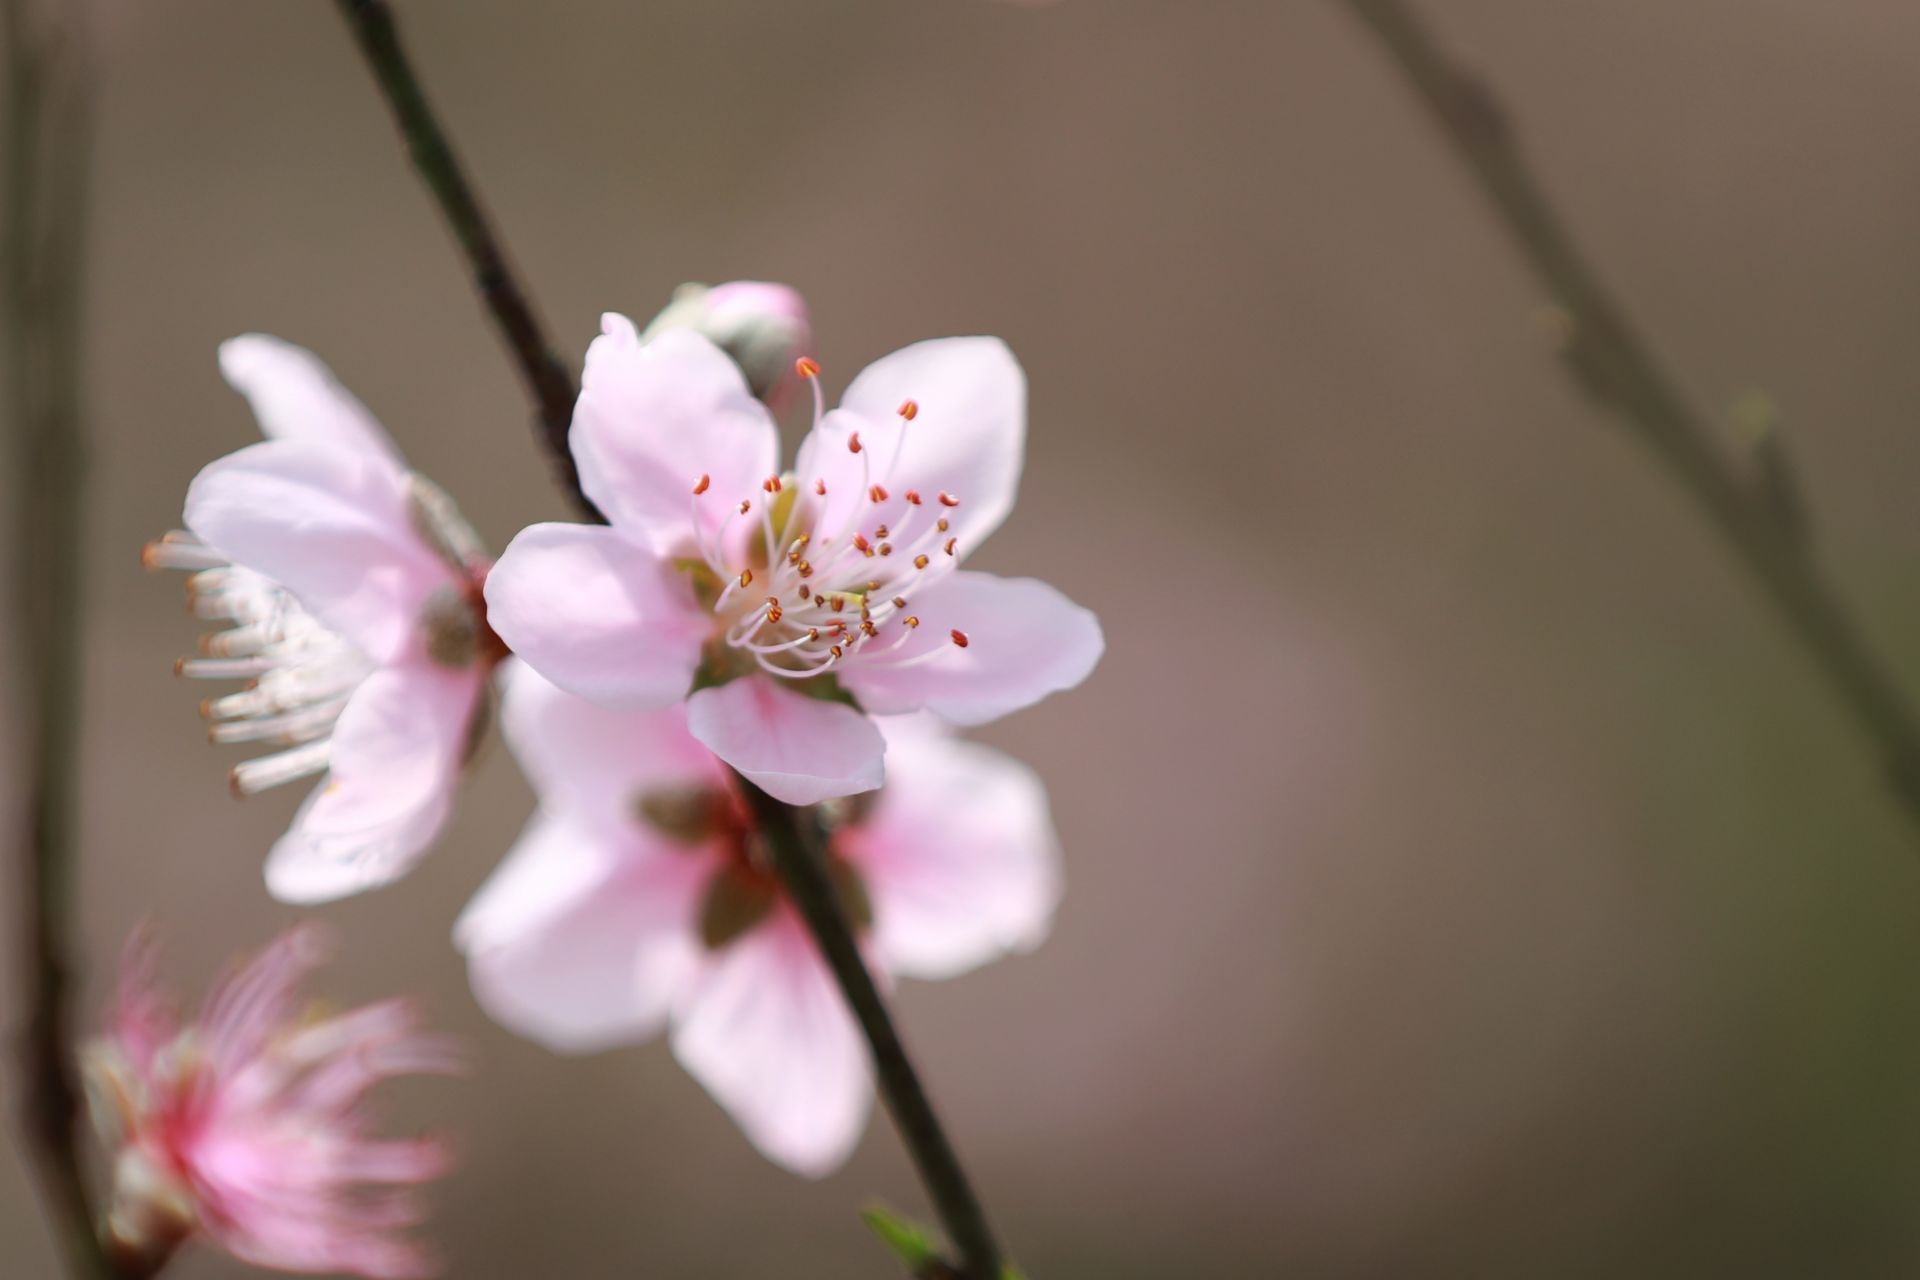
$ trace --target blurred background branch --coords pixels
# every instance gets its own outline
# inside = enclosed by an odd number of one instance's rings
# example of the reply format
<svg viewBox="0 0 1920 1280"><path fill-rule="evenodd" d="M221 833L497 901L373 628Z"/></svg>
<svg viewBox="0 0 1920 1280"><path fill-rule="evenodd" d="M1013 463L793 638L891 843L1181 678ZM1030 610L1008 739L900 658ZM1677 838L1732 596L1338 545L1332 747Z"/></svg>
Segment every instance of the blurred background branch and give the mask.
<svg viewBox="0 0 1920 1280"><path fill-rule="evenodd" d="M77 930L73 883L77 841L76 775L81 651L81 547L85 529L82 400L82 313L93 88L86 17L80 5L56 0L4 0L7 77L5 275L7 399L15 490L10 506L14 522L19 663L16 669L17 758L25 777L9 899L18 904L26 1024L18 1045L20 1126L50 1219L75 1277L133 1274L109 1260L100 1247L85 1180L69 1000Z"/></svg>
<svg viewBox="0 0 1920 1280"><path fill-rule="evenodd" d="M1573 242L1521 151L1509 114L1482 80L1451 60L1437 45L1424 23L1404 0L1347 0L1356 17L1377 37L1467 167L1557 309L1555 329L1570 373L1590 398L1630 426L1713 524L1815 662L1860 729L1872 739L1909 818L1920 823L1920 724L1905 693L1871 647L1811 553L1795 481L1780 472L1787 456L1775 439L1760 458L1758 480L1750 480L1730 461Z"/></svg>
<svg viewBox="0 0 1920 1280"><path fill-rule="evenodd" d="M743 779L740 784L772 849L777 872L822 953L867 1042L883 1097L944 1227L959 1254L957 1273L964 1280L1001 1280L1001 1257L983 1210L936 1115L884 1001L865 964L851 926L837 906L817 848L809 836L810 816L759 791ZM482 297L501 329L536 406L543 441L562 484L584 515L597 522L602 516L582 491L567 439L576 391L565 365L559 360L442 128L407 57L389 6L382 0L337 0L392 110L419 173L431 189L472 266Z"/></svg>

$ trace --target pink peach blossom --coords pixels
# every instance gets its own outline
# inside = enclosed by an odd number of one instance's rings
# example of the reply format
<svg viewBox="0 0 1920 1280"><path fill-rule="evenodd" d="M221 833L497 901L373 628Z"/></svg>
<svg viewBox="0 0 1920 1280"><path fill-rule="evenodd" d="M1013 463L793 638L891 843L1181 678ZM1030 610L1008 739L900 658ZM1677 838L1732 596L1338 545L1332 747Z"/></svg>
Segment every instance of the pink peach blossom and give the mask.
<svg viewBox="0 0 1920 1280"><path fill-rule="evenodd" d="M570 441L585 490L611 525L538 524L519 533L485 584L490 623L512 650L562 688L614 708L655 709L686 699L689 730L712 751L775 798L801 805L875 789L883 781L884 740L868 716L927 709L954 723L981 724L1081 682L1097 662L1104 643L1097 619L1047 584L962 570L959 565L1011 511L1022 462L1026 412L1025 376L1005 345L991 337L923 341L879 360L851 382L838 409L825 414L815 365L801 362L814 381L815 423L792 473L779 472L777 428L732 361L708 339L672 328L645 342L626 318L609 314L589 351Z"/></svg>
<svg viewBox="0 0 1920 1280"><path fill-rule="evenodd" d="M180 661L181 673L202 678L244 678L246 688L202 703L215 743L265 743L283 749L234 768L234 790L246 794L327 772L267 858L267 885L283 901L319 902L384 884L405 873L437 836L451 808L487 675L501 653L480 611L479 580L487 568L476 539L443 493L408 468L380 425L310 352L273 338L252 334L222 344L219 363L228 381L249 399L267 438L206 466L191 484L185 506L186 528L147 546L151 566L193 570L189 593L195 612L233 624L204 638L201 656Z"/></svg>
<svg viewBox="0 0 1920 1280"><path fill-rule="evenodd" d="M114 1027L85 1052L90 1104L112 1150L113 1197L106 1226L116 1249L159 1258L196 1233L243 1261L277 1270L351 1274L383 1280L428 1276L437 1271L425 1249L402 1234L423 1216L409 1187L440 1175L447 1165L445 1150L432 1139L383 1139L370 1136L365 1094L381 1080L398 1075L456 1071L459 1062L448 1041L420 1033L410 1005L393 999L320 1020L303 1018L299 985L321 957L320 939L311 928L288 932L213 988L197 1018L183 1025L154 983L152 947L140 937L128 949Z"/></svg>
<svg viewBox="0 0 1920 1280"><path fill-rule="evenodd" d="M502 711L503 735L539 791L541 805L512 852L464 912L454 932L481 1004L502 1024L559 1051L584 1052L645 1040L669 1028L673 1051L769 1158L799 1173L818 1177L840 1165L857 1142L872 1102L868 1058L843 999L770 869L732 775L689 731L690 710L677 704L646 711L611 710L565 692L520 662L509 666ZM821 806L830 870L871 965L880 977L950 978L1003 954L1030 950L1046 935L1060 892L1059 856L1042 785L1027 767L982 745L954 739L917 717L885 721L895 766L877 794Z"/></svg>

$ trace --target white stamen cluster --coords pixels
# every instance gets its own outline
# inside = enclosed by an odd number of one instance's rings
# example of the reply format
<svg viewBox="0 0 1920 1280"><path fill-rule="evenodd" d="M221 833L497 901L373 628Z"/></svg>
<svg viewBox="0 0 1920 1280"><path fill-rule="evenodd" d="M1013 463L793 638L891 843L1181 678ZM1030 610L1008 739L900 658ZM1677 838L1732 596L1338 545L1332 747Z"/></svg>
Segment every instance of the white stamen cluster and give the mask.
<svg viewBox="0 0 1920 1280"><path fill-rule="evenodd" d="M232 624L202 636L199 656L179 659L175 671L191 678L247 681L242 691L204 699L200 707L214 743L260 743L284 749L240 763L230 773L234 791L246 796L321 772L328 766L331 732L352 691L375 669L374 664L344 639L320 625L284 589L255 572L235 566L188 533L174 532L146 546L142 559L149 568L188 571L188 606L198 616Z"/></svg>
<svg viewBox="0 0 1920 1280"><path fill-rule="evenodd" d="M891 653L909 642L921 624L910 600L956 568L958 544L949 516L961 499L944 491L928 497L911 488L903 491L904 511L890 524L877 520L882 509L897 509L890 486L898 466L908 425L919 413L911 398L898 407L902 430L885 471L876 479L858 431L851 431L844 445L862 461L861 498L835 529L820 528L828 489L823 477L770 476L744 498L710 494L711 476L701 475L692 486L693 528L704 531L699 504L719 500L732 502L715 538L700 537L699 553L723 586L713 607L726 645L749 655L767 673L787 679L807 679L853 660ZM735 519L752 519L757 507L760 530L761 567L727 565L722 558ZM824 407L816 363L803 359L795 367L813 384L815 441L820 440ZM944 655L946 647L938 645L899 664L915 665ZM967 633L955 629L948 634L954 646L968 647Z"/></svg>

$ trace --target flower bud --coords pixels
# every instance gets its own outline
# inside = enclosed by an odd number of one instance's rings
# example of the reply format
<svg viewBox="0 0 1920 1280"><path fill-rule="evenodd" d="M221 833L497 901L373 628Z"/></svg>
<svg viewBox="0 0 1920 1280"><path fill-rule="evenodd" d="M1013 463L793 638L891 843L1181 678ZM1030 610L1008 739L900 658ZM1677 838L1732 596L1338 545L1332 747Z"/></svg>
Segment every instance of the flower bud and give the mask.
<svg viewBox="0 0 1920 1280"><path fill-rule="evenodd" d="M645 341L668 329L681 328L697 331L727 352L738 363L754 395L764 402L775 403L789 386L794 358L803 353L811 340L809 311L800 293L782 284L738 280L713 287L692 283L679 286L668 306L655 317L641 336Z"/></svg>

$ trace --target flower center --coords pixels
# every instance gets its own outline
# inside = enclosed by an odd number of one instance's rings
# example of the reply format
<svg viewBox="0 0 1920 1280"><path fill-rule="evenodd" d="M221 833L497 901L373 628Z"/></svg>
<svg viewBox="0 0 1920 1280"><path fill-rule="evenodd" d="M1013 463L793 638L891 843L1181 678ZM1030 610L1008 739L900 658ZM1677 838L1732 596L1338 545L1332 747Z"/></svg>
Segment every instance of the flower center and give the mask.
<svg viewBox="0 0 1920 1280"><path fill-rule="evenodd" d="M489 670L511 652L487 622L482 590L490 564L484 560L465 566L462 579L435 587L421 607L419 620L427 657L436 665L452 670L463 670L479 662Z"/></svg>
<svg viewBox="0 0 1920 1280"><path fill-rule="evenodd" d="M898 406L901 429L890 456L878 470L857 429L838 442L828 442L818 364L803 358L795 367L813 386L815 456L840 446L861 459L860 491L836 519L824 474L800 478L791 473L766 477L753 492L734 496L713 492L710 475L701 475L692 486L693 519L702 564L712 575L716 641L777 677L806 680L857 658L887 655L909 643L921 624L911 601L958 566L958 539L951 526L951 513L962 500L944 491L929 495L894 484L907 429L920 410L912 398ZM714 538L706 538L701 506L719 501L731 504ZM943 655L943 644L897 662L914 665ZM957 647L968 647L967 632L955 629L947 637ZM735 533L737 522L751 522L744 537ZM741 562L728 563L729 547Z"/></svg>
<svg viewBox="0 0 1920 1280"><path fill-rule="evenodd" d="M632 809L635 818L689 853L711 859L713 868L700 898L696 925L703 944L711 951L721 950L766 920L784 895L759 832L735 797L723 788L697 786L646 791L635 796ZM872 908L862 877L852 863L835 851L829 838L826 868L843 912L857 929L871 926ZM829 832L854 819L855 810L819 807L813 813Z"/></svg>

